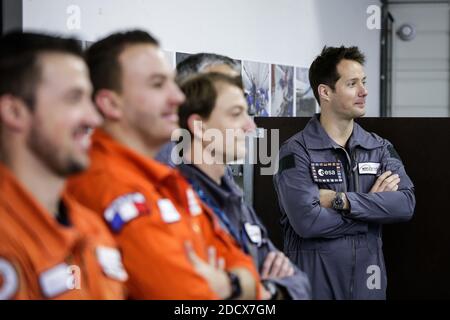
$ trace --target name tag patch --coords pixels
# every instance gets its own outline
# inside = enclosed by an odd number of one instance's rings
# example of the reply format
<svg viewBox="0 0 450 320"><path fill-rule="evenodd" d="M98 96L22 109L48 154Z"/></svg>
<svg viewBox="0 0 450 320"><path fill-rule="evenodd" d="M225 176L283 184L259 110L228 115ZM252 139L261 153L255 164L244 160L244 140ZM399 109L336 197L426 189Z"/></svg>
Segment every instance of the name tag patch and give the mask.
<svg viewBox="0 0 450 320"><path fill-rule="evenodd" d="M202 210L196 198L194 191L190 188L185 192L187 192L187 196L189 209L192 216L196 216L202 213Z"/></svg>
<svg viewBox="0 0 450 320"><path fill-rule="evenodd" d="M315 162L311 164L312 175L314 182L319 183L339 183L343 182L342 175L342 167L340 162Z"/></svg>
<svg viewBox="0 0 450 320"><path fill-rule="evenodd" d="M258 246L260 246L262 242L262 235L261 228L257 225L253 225L249 223L245 223L244 226L246 232L250 240L250 241Z"/></svg>
<svg viewBox="0 0 450 320"><path fill-rule="evenodd" d="M358 166L358 170L360 175L367 174L375 175L377 174L380 167L380 163L368 162L366 163L359 163Z"/></svg>
<svg viewBox="0 0 450 320"><path fill-rule="evenodd" d="M104 273L109 277L116 280L121 281L125 281L129 278L127 274L122 263L121 253L117 249L106 247L100 246L96 248L96 252L99 263L102 268Z"/></svg>
<svg viewBox="0 0 450 320"><path fill-rule="evenodd" d="M161 199L157 202L162 218L162 220L167 223L171 223L179 221L181 218L181 216L171 201L172 200L166 199Z"/></svg>
<svg viewBox="0 0 450 320"><path fill-rule="evenodd" d="M81 276L80 272L76 273L73 267L71 267L65 263L61 263L50 269L42 273L39 278L40 285L43 293L46 298L53 298L67 291L72 290L78 287L77 284L82 279L77 279L76 276Z"/></svg>
<svg viewBox="0 0 450 320"><path fill-rule="evenodd" d="M19 278L15 269L11 263L5 259L0 257L0 300L6 300L12 298L16 293L19 287Z"/></svg>

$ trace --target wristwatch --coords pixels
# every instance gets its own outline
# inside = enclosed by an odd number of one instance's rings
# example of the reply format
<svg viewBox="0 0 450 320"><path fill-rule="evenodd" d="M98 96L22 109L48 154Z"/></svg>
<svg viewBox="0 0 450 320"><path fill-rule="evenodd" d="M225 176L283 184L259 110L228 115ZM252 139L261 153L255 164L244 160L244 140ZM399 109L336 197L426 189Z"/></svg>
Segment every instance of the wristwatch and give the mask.
<svg viewBox="0 0 450 320"><path fill-rule="evenodd" d="M228 300L234 299L240 296L242 292L242 290L239 277L235 274L231 272L227 272L228 277L230 281L231 287L231 292L230 296L225 299Z"/></svg>
<svg viewBox="0 0 450 320"><path fill-rule="evenodd" d="M344 198L344 193L342 192L336 192L335 198L332 201L332 208L336 210L343 210L344 208L345 203Z"/></svg>

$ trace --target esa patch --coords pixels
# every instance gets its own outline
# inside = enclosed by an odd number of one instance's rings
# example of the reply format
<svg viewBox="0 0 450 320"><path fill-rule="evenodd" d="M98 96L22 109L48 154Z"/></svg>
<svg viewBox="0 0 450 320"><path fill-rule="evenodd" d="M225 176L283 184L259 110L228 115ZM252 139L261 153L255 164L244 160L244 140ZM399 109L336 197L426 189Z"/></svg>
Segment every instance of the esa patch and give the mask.
<svg viewBox="0 0 450 320"><path fill-rule="evenodd" d="M312 162L311 165L312 174L314 182L319 183L343 183L342 174L342 166L340 162Z"/></svg>

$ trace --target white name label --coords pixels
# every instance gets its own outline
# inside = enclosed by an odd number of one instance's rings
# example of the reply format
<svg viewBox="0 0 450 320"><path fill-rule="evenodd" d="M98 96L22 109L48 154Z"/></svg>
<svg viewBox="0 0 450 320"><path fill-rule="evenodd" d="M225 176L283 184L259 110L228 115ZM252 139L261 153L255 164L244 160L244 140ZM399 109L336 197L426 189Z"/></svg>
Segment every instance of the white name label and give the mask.
<svg viewBox="0 0 450 320"><path fill-rule="evenodd" d="M360 163L358 164L359 174L367 174L376 175L380 166L380 163L368 162L366 163Z"/></svg>

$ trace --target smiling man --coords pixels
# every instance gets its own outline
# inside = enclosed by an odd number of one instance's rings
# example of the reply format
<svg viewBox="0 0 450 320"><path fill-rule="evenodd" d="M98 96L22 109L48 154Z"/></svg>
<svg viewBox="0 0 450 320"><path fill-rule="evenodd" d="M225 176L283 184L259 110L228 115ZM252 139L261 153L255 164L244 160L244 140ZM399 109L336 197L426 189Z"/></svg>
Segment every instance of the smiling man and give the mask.
<svg viewBox="0 0 450 320"><path fill-rule="evenodd" d="M280 160L279 170L274 180L282 213L282 221L284 232L284 250L310 277L313 299L385 299L387 281L382 249L381 224L406 221L412 218L415 205L414 187L407 174L400 158L390 142L361 128L354 120L365 115L366 79L363 66L365 59L357 47L326 47L311 65L309 74L310 82L321 108L321 113L312 118L303 130L293 136L282 145L279 156Z"/></svg>
<svg viewBox="0 0 450 320"><path fill-rule="evenodd" d="M70 176L86 169L89 165L90 129L101 124L101 119L91 100L92 86L80 46L76 40L59 38L41 34L13 32L0 37L0 292L0 299L123 299L123 283L127 278L115 242L102 222L94 213L83 207L63 192L65 180Z"/></svg>
<svg viewBox="0 0 450 320"><path fill-rule="evenodd" d="M186 180L175 170L159 163L153 159L164 144L169 141L172 131L178 127L178 106L186 99L174 81L174 73L166 60L157 40L145 31L133 30L113 34L93 44L87 51L87 59L94 88L95 103L105 118L104 125L93 133L92 165L88 172L71 180L68 189L81 202L98 213L113 233L123 253L124 263L129 275L128 286L130 297L136 299L251 299L259 297L259 277L251 260L218 225L211 211L198 199ZM218 262L217 256L224 260L225 265Z"/></svg>

